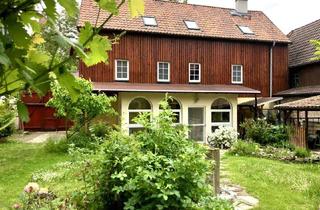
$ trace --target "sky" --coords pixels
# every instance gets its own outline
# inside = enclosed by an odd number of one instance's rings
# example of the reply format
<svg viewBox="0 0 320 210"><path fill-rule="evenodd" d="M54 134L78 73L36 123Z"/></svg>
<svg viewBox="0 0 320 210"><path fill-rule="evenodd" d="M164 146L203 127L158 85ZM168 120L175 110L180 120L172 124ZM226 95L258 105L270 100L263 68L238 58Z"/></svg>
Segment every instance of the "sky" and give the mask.
<svg viewBox="0 0 320 210"><path fill-rule="evenodd" d="M286 35L292 30L296 28L300 27L314 21L320 18L320 0L248 0L248 4L249 10L258 10L263 11ZM198 4L230 8L234 8L235 4L235 0L188 0L189 3L194 4Z"/></svg>

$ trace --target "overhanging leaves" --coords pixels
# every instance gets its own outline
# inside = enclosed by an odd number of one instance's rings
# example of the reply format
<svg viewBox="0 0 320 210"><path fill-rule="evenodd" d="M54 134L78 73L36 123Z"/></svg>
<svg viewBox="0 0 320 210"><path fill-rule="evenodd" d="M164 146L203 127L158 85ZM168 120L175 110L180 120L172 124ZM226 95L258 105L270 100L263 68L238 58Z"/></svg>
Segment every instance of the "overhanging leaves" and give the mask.
<svg viewBox="0 0 320 210"><path fill-rule="evenodd" d="M131 13L132 18L133 17L136 17L144 14L144 4L143 0L128 0L129 9Z"/></svg>
<svg viewBox="0 0 320 210"><path fill-rule="evenodd" d="M29 115L28 109L27 108L25 104L20 101L18 101L17 104L17 108L18 114L20 118L23 122L28 122L30 120Z"/></svg>
<svg viewBox="0 0 320 210"><path fill-rule="evenodd" d="M17 16L13 15L11 15L6 19L5 19L4 23L6 26L10 35L10 37L13 41L18 47L26 47L29 45L30 41L30 37L26 31L23 24L22 23L18 21Z"/></svg>
<svg viewBox="0 0 320 210"><path fill-rule="evenodd" d="M68 72L65 70L59 69L61 70L57 70L54 72L56 76L57 80L62 88L65 88L69 93L72 100L72 101L76 101L78 99L80 91L80 89L79 85L76 81L75 77L69 72Z"/></svg>
<svg viewBox="0 0 320 210"><path fill-rule="evenodd" d="M77 4L76 0L58 0L59 4L66 10L69 16L74 17L77 15L78 7L77 9Z"/></svg>

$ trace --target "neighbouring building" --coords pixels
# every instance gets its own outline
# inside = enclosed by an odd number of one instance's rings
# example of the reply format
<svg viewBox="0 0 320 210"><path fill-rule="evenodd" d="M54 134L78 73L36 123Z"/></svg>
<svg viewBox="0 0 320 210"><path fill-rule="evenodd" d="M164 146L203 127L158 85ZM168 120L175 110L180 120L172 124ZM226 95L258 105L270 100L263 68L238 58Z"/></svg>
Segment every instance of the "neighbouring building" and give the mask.
<svg viewBox="0 0 320 210"><path fill-rule="evenodd" d="M109 64L99 64L89 68L80 62L79 75L94 82L94 90L117 95L118 99L119 122L124 130L131 134L142 127L131 120L140 112L151 112L156 115L160 112L159 103L167 93L174 98L170 105L177 116L176 123L181 123L190 127L189 137L203 143L209 134L221 125L231 126L237 128L238 117L237 110L239 101L244 101L254 97L272 97L274 93L288 89L288 45L290 41L270 20L262 11L248 11L248 0L235 0L235 8L231 9L178 3L156 0L145 0L145 16L134 18L130 18L127 6L121 7L119 15L111 18L102 30L104 35L111 37L122 32L127 31L118 44L114 44L109 56ZM83 0L81 6L78 27L83 27L86 21L96 23L98 13L98 25L108 16L104 12L100 11L93 0Z"/></svg>

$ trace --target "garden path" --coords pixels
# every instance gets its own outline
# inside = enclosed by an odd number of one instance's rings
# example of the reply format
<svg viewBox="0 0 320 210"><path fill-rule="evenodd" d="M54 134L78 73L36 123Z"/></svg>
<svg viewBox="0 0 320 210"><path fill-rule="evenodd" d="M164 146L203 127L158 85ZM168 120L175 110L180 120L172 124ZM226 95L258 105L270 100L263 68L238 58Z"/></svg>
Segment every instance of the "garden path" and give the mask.
<svg viewBox="0 0 320 210"><path fill-rule="evenodd" d="M228 200L232 202L235 209L236 210L247 210L252 209L258 206L259 202L260 201L256 198L251 196L246 192L244 188L238 185L233 184L229 179L228 172L226 168L223 159L223 155L224 156L226 151L222 149L221 154L221 166L220 170L221 177L220 175L221 185L221 192L219 196L220 198Z"/></svg>
<svg viewBox="0 0 320 210"><path fill-rule="evenodd" d="M65 131L53 131L49 132L26 132L18 134L15 134L10 137L10 139L15 140L21 141L25 143L42 143L46 141L51 137L57 139L61 138L65 136Z"/></svg>

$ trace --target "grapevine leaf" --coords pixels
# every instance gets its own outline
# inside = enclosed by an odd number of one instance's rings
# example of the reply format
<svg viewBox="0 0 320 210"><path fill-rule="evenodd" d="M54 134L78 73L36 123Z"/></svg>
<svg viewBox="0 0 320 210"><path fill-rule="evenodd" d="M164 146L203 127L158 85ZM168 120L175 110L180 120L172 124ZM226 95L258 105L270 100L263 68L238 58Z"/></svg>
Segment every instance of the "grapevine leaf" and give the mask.
<svg viewBox="0 0 320 210"><path fill-rule="evenodd" d="M89 38L93 33L93 29L90 23L88 22L86 22L84 27L80 29L79 36L79 42L81 45L85 45L84 44Z"/></svg>
<svg viewBox="0 0 320 210"><path fill-rule="evenodd" d="M111 13L116 15L118 14L118 10L116 1L114 0L96 0L96 1L102 9L107 11Z"/></svg>
<svg viewBox="0 0 320 210"><path fill-rule="evenodd" d="M9 66L11 63L10 59L5 52L5 50L2 42L0 40L0 64L2 64L6 66Z"/></svg>
<svg viewBox="0 0 320 210"><path fill-rule="evenodd" d="M34 49L28 52L28 61L32 63L43 65L43 66L48 67L48 66L50 59L50 55L48 53Z"/></svg>
<svg viewBox="0 0 320 210"><path fill-rule="evenodd" d="M5 21L4 23L8 29L9 34L12 39L17 46L26 48L29 45L30 41L30 37L26 31L23 24L20 22L18 22L17 17L14 15L10 15Z"/></svg>
<svg viewBox="0 0 320 210"><path fill-rule="evenodd" d="M128 4L131 15L131 17L136 17L144 14L144 1L142 0L128 0Z"/></svg>
<svg viewBox="0 0 320 210"><path fill-rule="evenodd" d="M78 99L80 92L80 87L75 78L70 72L64 70L62 71L61 72L61 69L55 71L56 76L59 83L61 87L66 89L69 93L72 100L72 101L76 101Z"/></svg>
<svg viewBox="0 0 320 210"><path fill-rule="evenodd" d="M77 15L78 9L76 0L58 0L59 4L65 9L69 16L74 17Z"/></svg>
<svg viewBox="0 0 320 210"><path fill-rule="evenodd" d="M87 53L87 58L86 56L83 60L84 62L87 66L91 66L97 64L101 62L107 62L108 60L108 55L107 51L110 51L112 46L110 40L108 40L108 39L98 35L96 35L90 43L89 41L88 47L90 50L91 51Z"/></svg>
<svg viewBox="0 0 320 210"><path fill-rule="evenodd" d="M56 11L56 1L54 0L43 0L45 4L46 7L44 11L45 11L45 12L49 18L55 21L56 19L57 14Z"/></svg>
<svg viewBox="0 0 320 210"><path fill-rule="evenodd" d="M41 26L39 20L41 17L42 16L38 13L33 11L30 11L22 13L20 17L21 17L21 21L26 25L30 26L32 28L33 32L38 33L41 31Z"/></svg>
<svg viewBox="0 0 320 210"><path fill-rule="evenodd" d="M25 104L20 101L18 101L17 104L17 108L18 114L20 118L23 122L28 122L30 120L29 115L28 109Z"/></svg>

